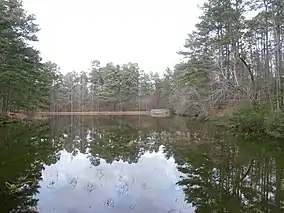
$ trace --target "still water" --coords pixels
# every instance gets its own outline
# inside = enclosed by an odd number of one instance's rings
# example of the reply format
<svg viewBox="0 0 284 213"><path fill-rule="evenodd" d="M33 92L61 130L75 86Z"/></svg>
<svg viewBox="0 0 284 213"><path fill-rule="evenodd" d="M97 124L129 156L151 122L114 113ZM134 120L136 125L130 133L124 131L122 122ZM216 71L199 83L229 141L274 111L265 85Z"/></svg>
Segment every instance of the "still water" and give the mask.
<svg viewBox="0 0 284 213"><path fill-rule="evenodd" d="M61 117L36 125L17 125L0 129L0 212L15 213L25 212L52 213L145 213L172 213L241 212L283 212L284 198L283 184L284 170L284 161L283 142L261 137L236 134L230 133L211 123L190 122L185 119L178 118L164 119L156 119L145 117L123 117L119 118L103 117L99 118L83 117Z"/></svg>

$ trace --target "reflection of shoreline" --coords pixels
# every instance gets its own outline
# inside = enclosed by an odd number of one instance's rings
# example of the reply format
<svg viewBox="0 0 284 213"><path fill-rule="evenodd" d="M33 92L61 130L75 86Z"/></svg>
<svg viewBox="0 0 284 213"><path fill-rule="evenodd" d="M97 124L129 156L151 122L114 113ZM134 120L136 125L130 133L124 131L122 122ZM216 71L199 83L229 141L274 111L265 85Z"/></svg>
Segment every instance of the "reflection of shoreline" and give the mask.
<svg viewBox="0 0 284 213"><path fill-rule="evenodd" d="M175 184L179 178L180 174L176 168L173 159L167 160L161 152L143 154L136 164L130 164L120 161L107 164L102 158L100 165L96 167L92 166L86 155L80 153L71 160L71 154L64 151L61 154L61 158L55 165L47 166L43 172L43 178L37 199L39 197L39 206L43 213L51 211L50 206L56 206L56 211L64 213L67 209L72 208L78 209L81 212L89 212L89 204L98 211L104 209L106 201L110 199L108 203L113 204L113 212L126 211L131 211L134 206L136 211L146 209L161 212L173 209L181 210L185 204L182 190L176 190ZM72 188L68 181L71 177L76 177L77 183L76 187ZM55 180L54 188L48 191L46 187L51 180ZM99 179L100 173L103 173L103 177ZM46 198L52 196L52 200ZM76 199L80 199L79 204Z"/></svg>
<svg viewBox="0 0 284 213"><path fill-rule="evenodd" d="M56 161L56 156L54 155L55 149L50 142L49 128L45 125L40 125L20 123L15 123L13 125L1 128L0 141L0 155L1 161L0 172L1 176L0 189L0 197L1 201L0 206L1 212L35 212L38 201L33 196L38 192L43 164L51 164Z"/></svg>
<svg viewBox="0 0 284 213"><path fill-rule="evenodd" d="M172 118L154 118L146 116L98 116L94 117L90 116L62 116L58 117L51 117L51 123L57 127L61 129L72 124L72 129L83 125L91 129L96 127L100 128L104 128L106 126L114 126L118 127L121 125L131 125L131 127L141 130L145 130L149 131L154 130L158 132L165 130L173 130L186 131L187 129L185 126L186 119L178 117Z"/></svg>

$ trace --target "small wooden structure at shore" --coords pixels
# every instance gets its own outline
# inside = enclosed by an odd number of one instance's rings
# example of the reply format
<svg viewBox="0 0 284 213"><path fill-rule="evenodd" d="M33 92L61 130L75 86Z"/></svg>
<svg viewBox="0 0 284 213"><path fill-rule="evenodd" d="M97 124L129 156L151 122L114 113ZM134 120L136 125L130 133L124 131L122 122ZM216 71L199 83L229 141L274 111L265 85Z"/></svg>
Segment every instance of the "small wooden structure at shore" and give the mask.
<svg viewBox="0 0 284 213"><path fill-rule="evenodd" d="M170 110L166 109L151 109L150 112L150 116L153 117L167 117L171 116Z"/></svg>

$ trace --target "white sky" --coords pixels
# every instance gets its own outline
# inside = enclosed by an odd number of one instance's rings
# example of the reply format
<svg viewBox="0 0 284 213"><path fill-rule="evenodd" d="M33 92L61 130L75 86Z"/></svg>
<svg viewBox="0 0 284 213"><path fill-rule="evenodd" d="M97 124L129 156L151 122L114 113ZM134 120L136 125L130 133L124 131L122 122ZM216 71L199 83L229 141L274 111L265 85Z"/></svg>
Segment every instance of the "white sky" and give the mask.
<svg viewBox="0 0 284 213"><path fill-rule="evenodd" d="M186 34L191 32L198 19L200 12L196 4L202 4L203 0L90 0L23 0L24 7L28 12L36 15L38 24L40 25L41 30L38 34L40 42L35 45L41 52L44 61L51 61L59 65L63 73L75 70L80 71L89 69L91 60L99 60L101 63L112 62L119 64L130 62L135 62L139 64L140 68L147 72L151 71L161 73L168 67L172 68L181 58L175 53L182 48Z"/></svg>

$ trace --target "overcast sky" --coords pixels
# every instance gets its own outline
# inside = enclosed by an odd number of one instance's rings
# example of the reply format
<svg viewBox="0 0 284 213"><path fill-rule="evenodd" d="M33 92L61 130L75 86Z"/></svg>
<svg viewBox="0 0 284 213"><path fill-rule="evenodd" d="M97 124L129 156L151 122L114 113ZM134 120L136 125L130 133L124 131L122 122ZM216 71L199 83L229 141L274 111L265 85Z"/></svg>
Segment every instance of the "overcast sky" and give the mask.
<svg viewBox="0 0 284 213"><path fill-rule="evenodd" d="M79 0L23 0L24 7L29 12L35 14L37 18L37 22L40 26L41 30L38 34L40 40L36 46L41 52L45 62L49 60L58 64L64 74L73 70L81 71L88 69L92 60L98 60L103 63L112 62L119 64L130 62L137 62L142 70L163 73L166 67L171 67L179 61L180 57L175 53L181 49L187 34L192 31L200 13L197 7L202 1L194 0Z"/></svg>

